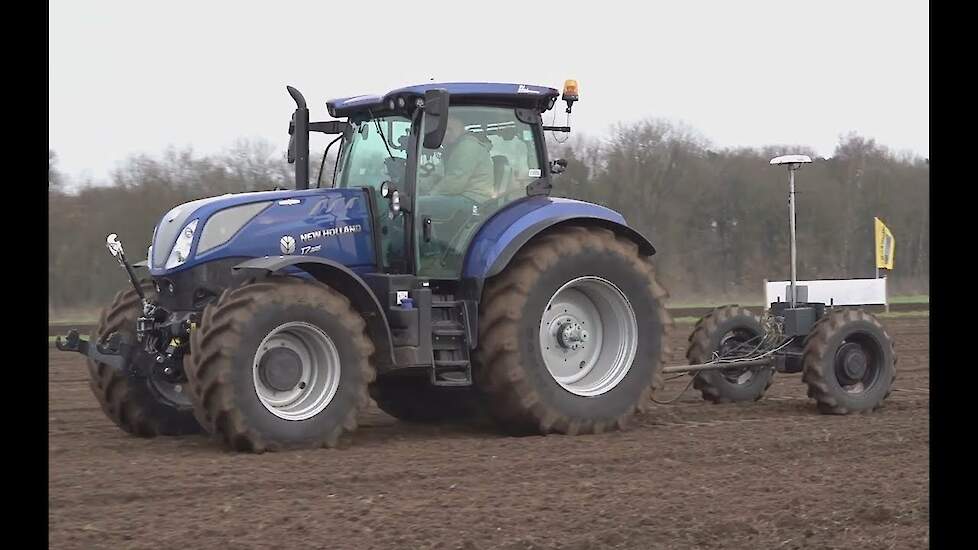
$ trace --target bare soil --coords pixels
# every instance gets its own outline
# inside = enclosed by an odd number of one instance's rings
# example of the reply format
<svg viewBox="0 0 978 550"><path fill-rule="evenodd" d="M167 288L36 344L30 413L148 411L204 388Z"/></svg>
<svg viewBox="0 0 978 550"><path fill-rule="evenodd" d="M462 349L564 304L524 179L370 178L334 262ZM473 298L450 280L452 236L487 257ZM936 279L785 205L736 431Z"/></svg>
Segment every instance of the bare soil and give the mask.
<svg viewBox="0 0 978 550"><path fill-rule="evenodd" d="M138 439L121 432L102 413L88 387L86 370L80 356L51 350L49 361L49 531L51 548L377 548L510 549L669 548L927 548L929 536L929 401L928 318L886 319L899 358L896 391L876 414L840 417L819 415L798 375L779 375L765 399L751 404L711 405L691 389L674 406L655 405L626 431L592 436L507 437L479 425L418 426L401 423L372 408L350 446L343 449L257 454L230 454L205 437ZM672 336L674 364L682 363L689 326L679 325ZM670 381L657 398L670 399L687 384L688 377Z"/></svg>

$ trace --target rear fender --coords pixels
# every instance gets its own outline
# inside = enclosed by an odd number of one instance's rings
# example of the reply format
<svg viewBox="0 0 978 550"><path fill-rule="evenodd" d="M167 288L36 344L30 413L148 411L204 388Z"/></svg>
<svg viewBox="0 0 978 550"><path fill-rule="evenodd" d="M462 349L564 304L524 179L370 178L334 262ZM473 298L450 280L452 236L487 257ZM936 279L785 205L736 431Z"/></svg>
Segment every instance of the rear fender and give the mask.
<svg viewBox="0 0 978 550"><path fill-rule="evenodd" d="M545 197L531 197L512 204L496 214L482 226L472 242L464 266L463 277L477 281L480 288L482 281L499 273L506 267L518 251L534 237L546 230L568 225L604 227L636 243L641 254L651 257L656 251L650 241L640 233L627 225L623 216L617 212L599 205L568 199Z"/></svg>

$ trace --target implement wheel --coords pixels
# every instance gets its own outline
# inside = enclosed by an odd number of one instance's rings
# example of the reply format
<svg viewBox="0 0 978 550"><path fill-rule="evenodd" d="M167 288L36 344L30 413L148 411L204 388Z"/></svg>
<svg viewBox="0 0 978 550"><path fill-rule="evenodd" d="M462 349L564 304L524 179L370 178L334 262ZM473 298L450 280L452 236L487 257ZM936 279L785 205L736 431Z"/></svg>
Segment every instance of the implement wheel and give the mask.
<svg viewBox="0 0 978 550"><path fill-rule="evenodd" d="M816 400L819 411L825 414L846 414L872 411L881 407L888 396L896 376L897 358L892 340L879 321L872 315L864 310L847 308L830 310L820 319L806 338L802 357L803 369L803 380L808 386L808 395Z"/></svg>
<svg viewBox="0 0 978 550"><path fill-rule="evenodd" d="M742 307L732 305L719 307L699 320L688 340L687 358L690 364L703 364L712 361L715 354L722 358L748 357L756 354L765 333L760 317ZM694 388L699 390L705 400L715 403L723 403L759 400L774 381L774 367L733 367L720 370L702 371L696 374L693 382Z"/></svg>

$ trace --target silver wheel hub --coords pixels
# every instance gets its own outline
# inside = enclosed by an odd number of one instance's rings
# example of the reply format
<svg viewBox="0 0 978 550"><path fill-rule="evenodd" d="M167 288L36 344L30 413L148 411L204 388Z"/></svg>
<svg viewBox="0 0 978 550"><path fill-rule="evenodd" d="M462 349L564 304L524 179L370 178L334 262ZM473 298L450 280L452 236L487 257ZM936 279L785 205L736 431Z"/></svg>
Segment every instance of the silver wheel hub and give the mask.
<svg viewBox="0 0 978 550"><path fill-rule="evenodd" d="M542 356L549 373L562 388L577 395L588 397L602 394L616 387L628 372L634 359L638 342L636 316L627 298L613 283L598 277L580 277L565 284L552 296L541 318L539 337Z"/></svg>
<svg viewBox="0 0 978 550"><path fill-rule="evenodd" d="M253 366L253 379L256 393L261 403L268 411L282 419L296 421L308 419L320 413L331 401L339 385L340 373L339 353L332 339L321 329L309 323L289 322L275 328L263 339L255 355Z"/></svg>
<svg viewBox="0 0 978 550"><path fill-rule="evenodd" d="M574 351L583 349L588 339L589 335L580 322L568 317L568 319L557 327L556 334L558 344L565 349Z"/></svg>

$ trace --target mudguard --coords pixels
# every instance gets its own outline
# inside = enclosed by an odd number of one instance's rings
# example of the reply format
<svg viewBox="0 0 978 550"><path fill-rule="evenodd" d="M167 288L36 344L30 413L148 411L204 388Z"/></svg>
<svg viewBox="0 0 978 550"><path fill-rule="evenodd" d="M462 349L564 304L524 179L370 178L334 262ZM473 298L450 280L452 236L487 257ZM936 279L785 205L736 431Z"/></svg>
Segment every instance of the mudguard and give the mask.
<svg viewBox="0 0 978 550"><path fill-rule="evenodd" d="M343 265L327 259L312 256L289 255L264 257L248 260L234 266L232 271L249 270L271 273L282 272L288 273L300 270L315 279L328 285L347 297L366 322L377 351L375 358L381 363L377 366L382 370L395 364L393 352L393 338L383 308L375 295L365 281L355 272Z"/></svg>
<svg viewBox="0 0 978 550"><path fill-rule="evenodd" d="M621 214L605 207L590 203L569 199L544 196L534 196L515 202L498 212L483 225L473 239L464 264L463 277L482 280L500 273L522 246L535 236L546 229L562 224L593 225L607 228L630 239L637 244L641 253L649 256L655 254L655 249L648 239L635 230L629 227Z"/></svg>

